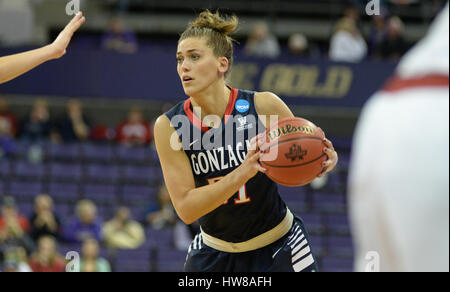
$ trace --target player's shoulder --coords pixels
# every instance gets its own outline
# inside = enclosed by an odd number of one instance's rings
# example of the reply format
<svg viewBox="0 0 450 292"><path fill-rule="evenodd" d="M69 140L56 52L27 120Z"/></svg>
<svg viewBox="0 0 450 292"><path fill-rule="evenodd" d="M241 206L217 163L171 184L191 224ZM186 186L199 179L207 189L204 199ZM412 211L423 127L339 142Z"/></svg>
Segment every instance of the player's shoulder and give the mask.
<svg viewBox="0 0 450 292"><path fill-rule="evenodd" d="M167 131L172 132L173 130L173 126L171 123L171 121L175 116L180 115L185 115L184 108L184 106L185 100L183 100L178 103L167 111L159 116L156 120L154 124L154 128L155 132Z"/></svg>
<svg viewBox="0 0 450 292"><path fill-rule="evenodd" d="M259 113L263 113L268 111L272 111L270 110L276 108L283 102L280 97L273 93L274 92L265 91L263 92L255 92L254 96L254 100L255 106L257 110Z"/></svg>

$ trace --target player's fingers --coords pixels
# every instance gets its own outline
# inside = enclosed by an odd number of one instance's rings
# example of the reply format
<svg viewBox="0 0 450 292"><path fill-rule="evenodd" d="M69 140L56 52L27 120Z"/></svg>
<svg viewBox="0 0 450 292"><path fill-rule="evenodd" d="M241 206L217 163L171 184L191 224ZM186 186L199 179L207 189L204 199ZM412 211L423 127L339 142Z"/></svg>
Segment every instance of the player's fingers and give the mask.
<svg viewBox="0 0 450 292"><path fill-rule="evenodd" d="M80 11L74 16L70 22L66 25L65 30L72 32L76 31L84 22L85 21L85 17L84 17L82 12Z"/></svg>
<svg viewBox="0 0 450 292"><path fill-rule="evenodd" d="M334 148L332 142L326 138L324 138L323 141L327 148L329 148L333 150L334 150Z"/></svg>

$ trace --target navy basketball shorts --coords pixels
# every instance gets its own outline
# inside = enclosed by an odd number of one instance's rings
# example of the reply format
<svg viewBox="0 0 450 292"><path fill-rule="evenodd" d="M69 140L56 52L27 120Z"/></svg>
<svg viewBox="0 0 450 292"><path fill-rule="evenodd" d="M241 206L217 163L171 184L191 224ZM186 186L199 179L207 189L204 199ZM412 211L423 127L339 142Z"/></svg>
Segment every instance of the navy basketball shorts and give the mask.
<svg viewBox="0 0 450 292"><path fill-rule="evenodd" d="M238 253L232 253L216 250L204 244L201 233L197 234L190 246L184 268L185 272L314 272L318 271L317 265L309 244L308 235L303 223L299 217L295 216L292 226L288 233L278 240L262 248L246 252Z"/></svg>

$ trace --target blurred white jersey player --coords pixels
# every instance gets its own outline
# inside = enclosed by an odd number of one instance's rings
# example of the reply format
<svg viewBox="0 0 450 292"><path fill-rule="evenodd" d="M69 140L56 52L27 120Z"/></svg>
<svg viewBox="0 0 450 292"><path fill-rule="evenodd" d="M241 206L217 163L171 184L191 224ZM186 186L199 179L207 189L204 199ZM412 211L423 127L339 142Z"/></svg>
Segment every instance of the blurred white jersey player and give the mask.
<svg viewBox="0 0 450 292"><path fill-rule="evenodd" d="M448 3L432 24L426 37L404 56L399 64L395 74L383 89L374 95L364 107L355 132L349 178L349 199L350 217L355 248L355 271L365 271L379 268L380 271L449 271L449 7Z"/></svg>

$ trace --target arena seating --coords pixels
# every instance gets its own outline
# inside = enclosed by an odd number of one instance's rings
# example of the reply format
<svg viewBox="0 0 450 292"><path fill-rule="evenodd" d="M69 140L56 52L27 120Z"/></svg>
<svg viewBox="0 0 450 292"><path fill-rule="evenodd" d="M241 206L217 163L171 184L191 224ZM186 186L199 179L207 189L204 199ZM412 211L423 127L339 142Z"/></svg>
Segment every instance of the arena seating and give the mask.
<svg viewBox="0 0 450 292"><path fill-rule="evenodd" d="M29 163L27 152L32 145L20 142L18 155L9 159L0 161L0 194L9 194L15 197L19 205L19 212L28 217L33 210L33 200L41 192L49 193L53 197L55 204L55 212L65 221L73 216L75 203L80 199L87 198L95 202L103 221L109 220L118 206L124 205L131 208L134 219L142 221L145 208L151 201L156 199L158 188L162 181L162 175L155 150L150 147L129 148L114 144L57 144L46 143L40 144L44 154L41 164ZM342 155L339 166L329 175L327 184L318 190L309 186L293 188L280 186L280 193L290 209L303 219L310 235L311 246L315 253L321 270L328 271L352 271L352 245L347 215L345 188L348 163L348 153L350 141L340 146L339 140L336 145ZM134 251L110 251L103 247L101 253L110 260L115 271L182 271L186 253L175 249L171 229L154 230L149 227L146 231L147 239L143 246ZM60 251L64 254L68 250L80 251L80 246L70 244L60 243Z"/></svg>

